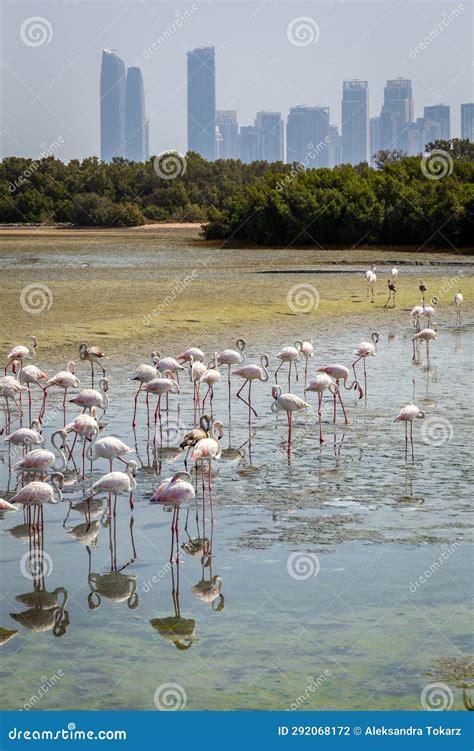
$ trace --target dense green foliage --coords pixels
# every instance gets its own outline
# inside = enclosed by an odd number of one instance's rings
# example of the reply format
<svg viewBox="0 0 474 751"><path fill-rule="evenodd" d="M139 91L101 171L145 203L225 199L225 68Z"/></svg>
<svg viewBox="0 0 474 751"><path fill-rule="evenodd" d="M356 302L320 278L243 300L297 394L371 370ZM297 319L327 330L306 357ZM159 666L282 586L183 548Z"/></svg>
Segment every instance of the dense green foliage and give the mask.
<svg viewBox="0 0 474 751"><path fill-rule="evenodd" d="M132 226L152 221L196 221L206 223L205 236L209 239L235 238L247 243L274 245L335 245L376 244L460 246L474 245L474 146L468 142L454 141L429 144L429 150L442 149L445 153L438 164L393 152L380 152L377 161L381 169L374 170L365 164L306 170L300 165L258 162L249 165L230 160L207 162L193 152L187 155L185 172L174 179L160 179L153 167L153 160L140 164L117 159L110 165L93 158L63 164L52 156L36 161L14 157L4 159L0 164L0 223L69 223L81 226Z"/></svg>

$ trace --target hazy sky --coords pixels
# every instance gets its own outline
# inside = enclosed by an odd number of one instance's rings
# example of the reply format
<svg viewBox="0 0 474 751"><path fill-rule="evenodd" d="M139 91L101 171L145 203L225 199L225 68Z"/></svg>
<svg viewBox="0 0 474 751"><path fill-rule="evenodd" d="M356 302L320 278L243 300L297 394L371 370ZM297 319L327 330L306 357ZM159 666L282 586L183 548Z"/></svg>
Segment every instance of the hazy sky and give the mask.
<svg viewBox="0 0 474 751"><path fill-rule="evenodd" d="M154 0L34 0L1 0L2 40L1 108L2 114L2 155L38 156L43 146L61 138L63 143L55 154L65 160L99 153L99 79L102 48L115 48L127 66L138 65L143 69L152 155L166 149L186 150L186 51L198 45L216 45L217 109L237 109L240 125L252 124L257 109L279 110L285 118L290 107L305 103L330 107L331 122L339 124L342 81L351 77L369 80L371 117L379 113L386 78L407 77L413 80L415 116L422 116L424 104L450 103L452 136L459 136L460 102L474 101L472 56L472 3L399 0L394 2L342 0L327 2L301 2L202 0L167 3ZM297 17L306 17L315 41L302 47L288 39L288 26ZM40 37L34 37L29 18L41 16ZM191 11L187 20L179 27L175 20L187 10ZM431 35L431 42L421 51L417 45ZM158 42L168 29L166 42ZM145 53L156 42L159 48Z"/></svg>

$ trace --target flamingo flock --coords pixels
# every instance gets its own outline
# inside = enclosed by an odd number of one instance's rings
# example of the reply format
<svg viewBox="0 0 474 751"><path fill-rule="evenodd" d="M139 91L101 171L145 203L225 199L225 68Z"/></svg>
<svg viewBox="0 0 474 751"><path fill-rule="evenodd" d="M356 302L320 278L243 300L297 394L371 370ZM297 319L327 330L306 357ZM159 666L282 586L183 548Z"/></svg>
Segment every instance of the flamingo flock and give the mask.
<svg viewBox="0 0 474 751"><path fill-rule="evenodd" d="M169 418L170 402L178 404L187 397L187 383L191 384L194 422L180 439L178 453L183 459L184 469L161 481L150 499L150 503L177 506L190 503L197 494L192 480L201 474L203 499L208 496L212 521L214 517L212 486L213 467L218 461L240 459L241 452L222 448L222 438L230 429L232 405L241 402L246 409L250 437L253 419L259 417L252 401L252 387L267 391L270 400L268 412L275 413L278 427L278 413L287 413L287 453L291 455L295 415L300 415L308 427L313 425L321 447L324 443L323 426L323 402L325 394L333 401L332 420L336 425L338 406L345 425L349 423L349 409L344 403L343 392L353 392L359 400L368 395L368 361L379 356L380 335L373 331L369 337L355 346L351 364L324 363L313 340L300 339L283 347L275 356L275 368L270 365L271 358L266 352L252 362L244 338L239 338L233 347L213 352L209 360L199 347L193 346L174 356L163 356L158 350L151 353L149 362L138 365L129 375L128 381L139 383L134 395L132 429L141 421L140 394L145 396L147 429L151 427L150 397L156 399L153 423L153 443L156 450L163 450L163 412ZM82 342L79 347L79 361L90 363L91 386L84 389L72 359L51 378L37 365L40 348L36 336L30 336L31 346L17 345L7 353L4 376L0 378L0 395L5 401L5 424L1 430L2 440L20 453L12 468L19 485L11 497L1 502L0 509L13 512L22 506L29 511L61 502L67 477L72 477L90 520L90 509L98 496L107 496L114 514L120 496L127 496L129 508L133 512L139 465L135 456L136 450L120 437L103 433L103 426L97 414L98 409L104 415L109 407L109 379L106 374L108 358L100 348ZM411 309L410 318L416 330L412 338L412 363L420 363L420 343L425 342L427 365L430 358L430 347L438 338L435 316L436 299L431 306L425 304L426 287L420 278L421 304ZM393 421L405 423L405 460L408 461L408 443L414 463L413 423L426 415L412 402L402 408ZM62 416L62 424L52 432L48 447L42 430L48 413L48 391L54 388L63 389L62 410L56 410L55 417ZM214 413L214 391L223 388L227 385L228 421L216 419ZM91 484L88 480L86 462L108 461L108 472ZM377 268L373 266L367 271L368 294L373 294ZM462 293L459 289L454 298L457 324L461 319ZM33 387L37 388L41 396L37 414L33 415ZM80 468L76 462L76 444L78 437L82 443ZM287 368L285 392L278 380L283 367ZM310 395L317 394L315 423L311 414L313 407ZM94 388L94 374L96 366L102 371L98 384ZM22 395L28 395L28 419L22 404ZM389 280L389 291L395 305L395 284ZM300 385L299 364L304 364L304 382ZM390 278L396 279L399 271L394 267ZM122 470L114 469L114 461L123 464ZM81 410L68 418L67 410ZM422 328L422 318L427 319L428 327ZM12 430L14 423L20 421L20 426ZM171 527L177 524L177 512ZM221 367L227 377L222 379Z"/></svg>

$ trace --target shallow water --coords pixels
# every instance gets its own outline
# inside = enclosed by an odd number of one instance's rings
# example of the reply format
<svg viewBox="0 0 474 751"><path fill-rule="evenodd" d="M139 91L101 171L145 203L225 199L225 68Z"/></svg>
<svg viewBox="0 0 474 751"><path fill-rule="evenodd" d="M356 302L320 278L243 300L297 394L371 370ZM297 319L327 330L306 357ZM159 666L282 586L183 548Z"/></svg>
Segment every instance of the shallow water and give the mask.
<svg viewBox="0 0 474 751"><path fill-rule="evenodd" d="M84 489L108 469L101 460L86 470L89 478L69 487L62 504L44 508L43 543L34 530L23 527L23 512L2 514L1 535L4 581L0 626L19 632L2 646L5 708L153 709L156 688L168 683L178 683L190 709L311 709L419 709L421 692L442 658L464 659L471 649L469 600L472 593L468 469L471 423L468 409L473 328L467 314L461 327L454 328L452 308L438 316L439 338L431 346L431 367L427 371L424 348L420 367L411 364L411 328L405 312L375 313L365 321L349 315L318 331L316 352L309 369L335 362L350 364L353 348L376 328L380 331L379 354L368 362L368 400L357 401L354 392L343 392L351 424L332 423L332 397L325 397L323 407L325 444L320 447L313 395L308 396L313 408L294 419L292 453L288 457L286 416L271 414L271 385L280 347L312 332L300 329L304 321L276 322L247 333L249 361L256 361L264 350L270 355L270 383L255 383L251 395L258 414L248 427L248 411L234 396L241 382L232 381L232 418L229 438L226 373L215 390L214 415L225 423L224 446L242 450L213 466L212 485L215 521L211 523L207 488L204 531L201 480L199 476L197 504L189 509L188 536L210 538L213 547L208 566L182 550L180 563L169 564L172 514L148 501L160 478L183 468L183 455L175 448L193 421L191 384L183 377L180 397L171 397L162 455L154 455L153 430L147 430L144 403L140 402L137 432L130 428L135 388L126 378L143 359L138 341L129 357L111 355L108 371L110 405L101 420L105 432L118 435L136 449L139 465L133 518L125 496L118 499L116 521L102 514L88 530L80 513L69 509L68 496L81 501ZM10 616L28 609L14 598L35 588L63 588L68 592L61 636L32 630ZM415 464L404 462L404 426L392 422L401 407L414 398L427 417L414 424ZM2 497L11 498L17 482L11 468L19 453L2 445L0 471ZM93 593L98 577L122 568L120 602ZM211 604L196 597L191 587L216 575L222 577L222 596ZM51 389L44 431L47 437L64 423L59 395ZM21 561L31 546L43 553L44 578L30 579ZM453 690L455 708L462 708L462 670L459 675L435 675ZM185 530L187 508L179 509L179 545L189 539ZM50 375L64 366L62 361L41 359L41 365ZM205 331L206 348L233 346L232 341L212 341L212 331ZM90 385L89 365L81 363L77 373L84 387ZM291 390L302 396L302 370L299 380ZM164 632L167 623L175 629L174 638ZM68 421L78 411L68 404ZM40 397L35 394L34 412L39 411ZM290 340L285 329L294 326ZM285 386L285 367L279 381Z"/></svg>

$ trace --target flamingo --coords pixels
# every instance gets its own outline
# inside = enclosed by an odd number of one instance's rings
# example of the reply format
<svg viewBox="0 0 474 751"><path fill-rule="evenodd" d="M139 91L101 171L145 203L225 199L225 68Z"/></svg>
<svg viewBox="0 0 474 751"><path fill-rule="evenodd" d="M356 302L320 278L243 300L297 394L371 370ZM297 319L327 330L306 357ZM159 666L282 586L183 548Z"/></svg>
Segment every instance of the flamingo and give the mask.
<svg viewBox="0 0 474 751"><path fill-rule="evenodd" d="M5 430L8 432L12 423L19 419L21 419L24 413L21 404L16 402L15 396L25 390L27 386L23 386L15 377L7 375L0 378L0 395L5 399L7 416L6 414L6 421ZM18 407L20 413L13 421L11 418L9 400L12 400L14 404ZM3 428L1 432L3 433Z"/></svg>
<svg viewBox="0 0 474 751"><path fill-rule="evenodd" d="M425 295L427 288L422 278L419 278L419 284L418 288L420 292L422 295L422 300L424 304Z"/></svg>
<svg viewBox="0 0 474 751"><path fill-rule="evenodd" d="M357 390L359 394L359 399L362 399L364 395L364 391L359 382L355 379L350 383L348 383L349 377L349 369L344 366L337 364L331 364L317 369L317 372L326 374L335 379L338 390L338 394L333 394L334 398L334 413L333 422L336 423L336 396L338 396L344 416L345 424L348 424L348 421L340 390L340 383L341 379L345 390Z"/></svg>
<svg viewBox="0 0 474 751"><path fill-rule="evenodd" d="M395 307L395 301L396 291L397 293L396 287L393 281L389 279L387 280L388 294L388 298L384 306L385 309L392 298L393 300L393 307Z"/></svg>
<svg viewBox="0 0 474 751"><path fill-rule="evenodd" d="M107 459L109 463L110 472L112 472L112 465L114 458L128 465L128 462L120 457L128 453L135 453L135 449L131 448L118 438L114 436L104 436L102 437L96 437L92 444L88 449L87 456L92 462L99 458Z"/></svg>
<svg viewBox="0 0 474 751"><path fill-rule="evenodd" d="M37 338L31 335L26 338L32 341L32 348L31 350L27 347L23 345L17 345L7 354L7 364L4 370L5 376L7 373L7 369L11 364L13 373L16 374L15 362L19 362L21 368L25 359L32 359L36 358Z"/></svg>
<svg viewBox="0 0 474 751"><path fill-rule="evenodd" d="M160 373L164 373L169 370L172 374L176 374L176 378L179 385L179 371L184 371L184 366L179 363L175 358L171 357L161 357L161 354L156 351L152 353L152 358L155 365L157 369Z"/></svg>
<svg viewBox="0 0 474 751"><path fill-rule="evenodd" d="M189 362L190 366L190 379L193 384L193 393L194 415L194 422L196 425L197 417L197 412L199 408L200 400L200 379L207 369L203 362L198 360L195 361L193 356L191 355Z"/></svg>
<svg viewBox="0 0 474 751"><path fill-rule="evenodd" d="M175 358L179 361L183 361L190 362L192 358L193 362L202 362L205 356L204 352L200 349L196 347L191 347L187 349Z"/></svg>
<svg viewBox="0 0 474 751"><path fill-rule="evenodd" d="M52 438L53 447L58 451L60 464L57 465L58 458L54 452L44 449L35 449L26 454L24 457L13 465L13 470L18 473L22 473L45 474L50 469L61 472L64 472L67 466L67 460L62 448L58 447L53 439L57 434L56 432Z"/></svg>
<svg viewBox="0 0 474 751"><path fill-rule="evenodd" d="M187 449L186 456L184 462L186 470L187 468L187 462L190 451L201 439L208 438L211 424L211 417L208 415L203 415L200 419L200 427L192 429L186 433L180 445L180 449Z"/></svg>
<svg viewBox="0 0 474 751"><path fill-rule="evenodd" d="M461 325L461 304L463 303L464 299L460 288L457 293L454 296L454 302L456 306L456 321L457 325Z"/></svg>
<svg viewBox="0 0 474 751"><path fill-rule="evenodd" d="M41 420L44 413L46 396L46 388L39 382L47 378L47 374L35 365L25 365L20 371L18 377L19 382L23 385L26 385L28 391L29 409L29 420L31 425L32 419L31 415L32 403L31 391L30 386L33 384L38 386L43 392L43 399L42 406L40 410L39 419Z"/></svg>
<svg viewBox="0 0 474 751"><path fill-rule="evenodd" d="M222 365L227 365L228 369L228 401L229 415L231 408L231 365L242 364L246 359L246 355L245 351L246 343L244 339L241 338L236 341L237 350L230 349L226 349L217 354L216 361L217 366Z"/></svg>
<svg viewBox="0 0 474 751"><path fill-rule="evenodd" d="M58 504L62 499L62 489L64 481L63 475L59 472L56 472L51 475L49 483L41 481L33 481L24 486L10 501L11 504L19 503L28 508L32 506L42 506L46 504ZM57 498L54 496L57 492Z"/></svg>
<svg viewBox="0 0 474 751"><path fill-rule="evenodd" d="M302 355L305 359L305 365L304 386L306 389L307 381L307 376L308 364L309 358L313 357L314 353L313 341L312 339L308 341L298 340L295 343L295 348L299 349Z"/></svg>
<svg viewBox="0 0 474 751"><path fill-rule="evenodd" d="M269 379L269 374L267 369L269 365L269 359L267 354L263 354L260 359L261 365L249 364L235 370L233 374L245 379L244 383L237 393L236 396L249 407L249 423L250 421L250 414L252 411L256 417L257 413L251 405L251 388L253 380L259 380L266 383ZM248 401L239 395L248 382L249 386L248 395Z"/></svg>
<svg viewBox="0 0 474 751"><path fill-rule="evenodd" d="M156 409L154 415L154 440L156 443L156 432L157 418L159 415L160 425L160 445L162 442L162 432L161 409L161 399L164 394L180 394L180 389L179 384L172 377L171 371L165 371L164 377L154 379L148 382L143 384L142 389L148 393L154 394L158 397Z"/></svg>
<svg viewBox="0 0 474 751"><path fill-rule="evenodd" d="M82 461L83 476L85 476L85 450L87 438L92 438L98 435L99 431L99 426L95 418L95 408L92 408L90 415L84 413L79 415L71 422L65 425L63 429L55 432L52 437L52 441L56 433L59 433L63 439L63 441L67 440L67 434L71 432L75 433L74 442L68 454L70 459L78 436L81 436L83 440Z"/></svg>
<svg viewBox="0 0 474 751"><path fill-rule="evenodd" d="M425 417L425 413L413 404L409 404L400 410L399 415L394 420L394 422L405 422L405 461L407 461L408 453L408 423L410 423L410 439L411 443L412 463L414 460L413 433L413 421L417 418L421 419Z"/></svg>
<svg viewBox="0 0 474 751"><path fill-rule="evenodd" d="M421 305L417 305L412 308L410 315L411 315L412 322L414 326L417 333L420 331L420 318L423 314L425 308Z"/></svg>
<svg viewBox="0 0 474 751"><path fill-rule="evenodd" d="M427 363L429 366L429 342L437 339L437 332L435 328L427 328L422 330L418 333L414 335L412 339L413 345L413 354L412 361L416 363L419 361L417 357L416 350L416 342L423 340L426 342L426 347Z"/></svg>
<svg viewBox="0 0 474 751"><path fill-rule="evenodd" d="M367 356L376 356L377 352L377 346L379 339L379 334L375 331L371 336L371 342L367 342L365 341L359 344L354 353L357 357L355 361L352 363L352 367L355 379L357 378L355 369L355 365L362 359L364 364L364 389L365 397L367 397L367 384L366 361Z"/></svg>
<svg viewBox="0 0 474 751"><path fill-rule="evenodd" d="M222 448L220 441L224 433L223 426L219 420L209 425L209 436L198 441L193 450L192 459L196 464L200 461L203 466L204 461L208 461L208 487L210 500L211 516L212 520L214 519L213 512L212 487L211 478L211 469L212 461L221 459ZM204 475L203 477L203 489L204 487Z"/></svg>
<svg viewBox="0 0 474 751"><path fill-rule="evenodd" d="M395 280L398 276L398 274L399 272L397 267L392 267L391 272L392 279Z"/></svg>
<svg viewBox="0 0 474 751"><path fill-rule="evenodd" d="M375 297L375 284L377 279L376 272L376 267L373 263L370 268L366 271L365 276L367 283L367 297L369 297L369 293L371 296L371 301L373 304Z"/></svg>
<svg viewBox="0 0 474 751"><path fill-rule="evenodd" d="M99 391L91 388L82 390L69 401L84 409L84 411L88 409L89 411L94 407L101 408L104 412L109 403L107 394L108 388L108 379L104 377L99 380Z"/></svg>
<svg viewBox="0 0 474 751"><path fill-rule="evenodd" d="M291 389L291 372L293 363L294 363L296 375L296 381L298 381L298 374L296 362L302 360L302 354L300 350L297 346L286 346L275 356L282 361L275 372L275 382L278 383L277 378L278 373L285 361L289 363L288 377L288 388Z"/></svg>
<svg viewBox="0 0 474 751"><path fill-rule="evenodd" d="M135 478L136 475L137 463L132 460L128 462L126 472L120 472L116 471L107 473L94 483L90 489L86 493L87 498L91 498L99 493L104 492L113 494L115 501L114 506L116 503L118 494L122 492L129 492L129 503L131 511L134 507L133 500L133 492L137 486Z"/></svg>
<svg viewBox="0 0 474 751"><path fill-rule="evenodd" d="M32 445L43 444L44 438L40 432L40 424L39 420L33 420L31 424L31 428L19 428L4 439L4 442L18 446L29 447Z"/></svg>
<svg viewBox="0 0 474 751"><path fill-rule="evenodd" d="M69 361L66 366L66 370L60 371L47 381L46 386L46 390L52 386L57 386L63 389L64 393L63 400L63 413L66 414L66 403L67 393L70 388L77 388L80 386L80 382L75 373L75 365L74 361Z"/></svg>
<svg viewBox="0 0 474 751"><path fill-rule="evenodd" d="M0 498L0 511L18 511L19 507L18 505L15 505L9 502L2 498Z"/></svg>
<svg viewBox="0 0 474 751"><path fill-rule="evenodd" d="M101 368L103 376L105 376L105 369L102 364L102 360L107 360L109 359L102 350L95 346L88 346L88 344L83 342L79 347L79 356L82 361L89 361L91 365L91 375L92 387L94 383L94 362Z"/></svg>
<svg viewBox="0 0 474 751"><path fill-rule="evenodd" d="M346 423L348 422L347 417L342 400L339 387L334 383L329 375L325 372L321 372L309 384L305 389L305 392L314 392L318 394L318 410L319 430L320 434L319 439L321 444L324 443L324 438L322 432L322 415L321 411L322 399L324 391L327 390L334 396L334 402L335 404L336 394L339 398L343 411Z"/></svg>
<svg viewBox="0 0 474 751"><path fill-rule="evenodd" d="M171 562L173 558L174 542L176 538L176 562L178 562L179 554L178 528L179 510L181 504L195 499L195 492L191 480L191 475L187 472L179 472L172 477L164 479L155 490L151 499L152 504L156 502L173 506L173 515L171 527L172 535L172 541L169 561Z"/></svg>
<svg viewBox="0 0 474 751"><path fill-rule="evenodd" d="M157 370L155 365L141 364L137 368L129 380L134 381L138 381L140 384L135 395L134 404L134 412L132 420L132 427L136 427L137 400L139 395L142 390L143 384L150 382L157 377ZM149 392L146 396L147 412L147 425L149 428Z"/></svg>
<svg viewBox="0 0 474 751"><path fill-rule="evenodd" d="M272 394L273 400L271 407L272 412L276 413L280 411L286 411L288 423L288 440L287 449L289 455L291 452L292 424L292 416L293 412L300 411L309 407L310 405L302 399L294 394L288 393L282 394L281 386L277 385L272 387Z"/></svg>
<svg viewBox="0 0 474 751"><path fill-rule="evenodd" d="M433 305L425 305L423 301L423 310L422 315L427 316L428 320L428 328L430 328L432 319L435 315L436 311L435 310L435 306L437 303L437 299L433 297L431 301Z"/></svg>
<svg viewBox="0 0 474 751"><path fill-rule="evenodd" d="M214 387L221 379L221 374L217 367L217 352L215 355L214 360L209 363L208 368L202 375L199 380L199 384L207 384L207 391L202 402L202 408L204 411L206 399L210 396L211 419L213 415L213 405Z"/></svg>

